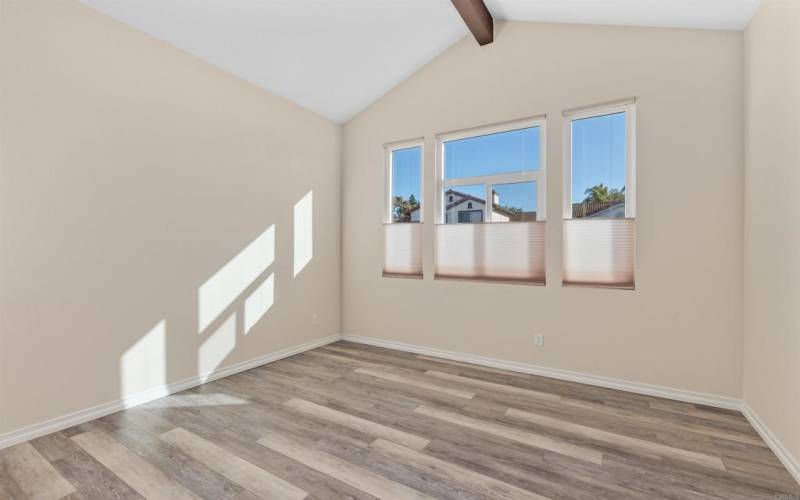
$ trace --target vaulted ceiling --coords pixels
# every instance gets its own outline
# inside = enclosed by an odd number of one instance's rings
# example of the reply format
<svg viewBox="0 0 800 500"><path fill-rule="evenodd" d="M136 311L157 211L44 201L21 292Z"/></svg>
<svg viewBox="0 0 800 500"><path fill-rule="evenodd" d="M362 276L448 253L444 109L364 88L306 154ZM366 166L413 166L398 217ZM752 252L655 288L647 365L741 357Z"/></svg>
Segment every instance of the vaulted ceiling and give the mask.
<svg viewBox="0 0 800 500"><path fill-rule="evenodd" d="M345 122L420 68L468 32L461 18L449 0L82 0L85 4L306 108L337 122ZM743 29L761 0L485 0L494 19L647 26L723 29Z"/></svg>

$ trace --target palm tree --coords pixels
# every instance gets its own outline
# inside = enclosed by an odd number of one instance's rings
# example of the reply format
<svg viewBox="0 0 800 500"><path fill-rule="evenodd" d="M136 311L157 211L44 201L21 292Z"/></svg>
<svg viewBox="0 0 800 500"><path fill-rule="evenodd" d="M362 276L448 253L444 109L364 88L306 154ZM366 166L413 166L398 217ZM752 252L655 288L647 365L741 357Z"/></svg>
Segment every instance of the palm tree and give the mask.
<svg viewBox="0 0 800 500"><path fill-rule="evenodd" d="M401 196L394 196L392 205L393 209L393 222L409 222L411 219L411 213L419 207L419 203L413 194L407 199L405 199Z"/></svg>
<svg viewBox="0 0 800 500"><path fill-rule="evenodd" d="M610 189L602 183L599 184L585 190L586 197L583 201L583 203L623 202L625 201L625 189L624 185L621 189L612 188Z"/></svg>

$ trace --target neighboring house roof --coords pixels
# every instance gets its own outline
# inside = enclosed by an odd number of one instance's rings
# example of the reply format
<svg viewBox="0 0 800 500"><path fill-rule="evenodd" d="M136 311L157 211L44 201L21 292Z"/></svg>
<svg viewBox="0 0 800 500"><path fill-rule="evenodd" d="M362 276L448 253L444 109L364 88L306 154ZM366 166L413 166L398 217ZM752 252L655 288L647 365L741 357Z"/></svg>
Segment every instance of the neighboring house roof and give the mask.
<svg viewBox="0 0 800 500"><path fill-rule="evenodd" d="M621 202L612 206L586 216L586 218L625 218L625 202Z"/></svg>
<svg viewBox="0 0 800 500"><path fill-rule="evenodd" d="M605 202L590 202L572 203L572 218L584 218L589 217L597 213L606 211L606 210L617 206L620 204L624 204L624 200L617 200L619 201Z"/></svg>
<svg viewBox="0 0 800 500"><path fill-rule="evenodd" d="M447 195L456 195L462 198L461 199L450 203L446 206L446 211L456 207L461 204L468 201L472 201L485 204L485 200L466 193L450 189L444 193ZM514 217L515 213L500 206L492 206L492 211L509 217Z"/></svg>
<svg viewBox="0 0 800 500"><path fill-rule="evenodd" d="M449 210L465 202L471 201L480 203L485 205L485 200L481 198L478 198L474 196L461 193L458 194L464 197L456 201L450 203L446 206L446 210Z"/></svg>
<svg viewBox="0 0 800 500"><path fill-rule="evenodd" d="M456 195L462 198L457 201L452 202L447 205L446 210L450 209L465 201L473 201L481 203L485 203L485 200L462 192L450 189L445 192L445 195ZM419 206L410 213L413 213L420 210Z"/></svg>

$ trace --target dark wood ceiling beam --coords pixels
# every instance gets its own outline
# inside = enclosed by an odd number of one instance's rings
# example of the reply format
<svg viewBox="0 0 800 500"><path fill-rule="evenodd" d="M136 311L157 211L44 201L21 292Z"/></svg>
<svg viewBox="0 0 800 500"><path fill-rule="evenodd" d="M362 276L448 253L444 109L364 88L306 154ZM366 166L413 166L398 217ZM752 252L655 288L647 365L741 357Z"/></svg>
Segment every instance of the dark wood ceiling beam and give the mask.
<svg viewBox="0 0 800 500"><path fill-rule="evenodd" d="M493 19L483 0L451 0L457 10L477 41L482 46L493 42L494 27L493 23Z"/></svg>

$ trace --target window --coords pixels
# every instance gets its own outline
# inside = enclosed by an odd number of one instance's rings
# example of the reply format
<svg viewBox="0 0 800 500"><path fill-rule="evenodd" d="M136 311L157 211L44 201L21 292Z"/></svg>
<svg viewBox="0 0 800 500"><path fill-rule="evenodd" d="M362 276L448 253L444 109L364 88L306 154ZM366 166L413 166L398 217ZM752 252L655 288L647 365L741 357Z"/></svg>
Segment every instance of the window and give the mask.
<svg viewBox="0 0 800 500"><path fill-rule="evenodd" d="M594 285L621 288L634 288L635 210L635 101L628 101L610 105L565 112L565 118L564 229L563 282L567 285Z"/></svg>
<svg viewBox="0 0 800 500"><path fill-rule="evenodd" d="M544 283L545 157L545 119L541 117L439 136L436 246L436 278L449 278L532 283Z"/></svg>
<svg viewBox="0 0 800 500"><path fill-rule="evenodd" d="M456 215L461 211L480 207L484 212L483 221L507 221L536 220L537 212L543 221L545 206L537 207L537 198L544 200L544 184L537 181L544 176L543 161L543 129L541 120L530 120L526 123L519 123L463 133L448 134L442 138L443 176L442 188L445 192L448 205L443 207L444 214L441 218L446 224L462 220ZM517 208L515 215L509 216L506 208ZM540 186L542 193L536 192ZM502 216L492 216L496 213Z"/></svg>
<svg viewBox="0 0 800 500"><path fill-rule="evenodd" d="M422 177L423 145L421 140L387 145L386 192L386 211L384 229L384 276L413 277L422 278L422 193Z"/></svg>
<svg viewBox="0 0 800 500"><path fill-rule="evenodd" d="M463 211L458 211L458 223L478 223L483 222L483 210L467 210ZM471 202L470 207L471 209Z"/></svg>

